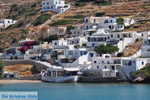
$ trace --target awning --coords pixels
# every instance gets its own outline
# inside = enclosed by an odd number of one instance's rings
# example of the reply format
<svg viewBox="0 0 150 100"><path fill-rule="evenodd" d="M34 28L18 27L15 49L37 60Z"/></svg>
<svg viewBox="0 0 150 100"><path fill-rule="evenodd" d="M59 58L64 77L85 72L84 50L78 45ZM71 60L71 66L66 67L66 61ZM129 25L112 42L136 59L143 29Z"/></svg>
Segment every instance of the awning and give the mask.
<svg viewBox="0 0 150 100"><path fill-rule="evenodd" d="M79 68L64 68L64 70L69 71L79 71Z"/></svg>

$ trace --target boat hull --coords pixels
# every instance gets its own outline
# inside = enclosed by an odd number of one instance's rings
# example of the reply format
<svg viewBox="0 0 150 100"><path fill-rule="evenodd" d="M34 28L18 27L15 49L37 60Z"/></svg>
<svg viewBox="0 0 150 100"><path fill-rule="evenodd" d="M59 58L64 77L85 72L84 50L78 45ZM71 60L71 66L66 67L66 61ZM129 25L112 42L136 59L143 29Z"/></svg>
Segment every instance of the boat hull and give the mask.
<svg viewBox="0 0 150 100"><path fill-rule="evenodd" d="M53 83L51 82L60 83L64 83L64 82L68 83L73 82L74 83L78 81L79 77L80 76L62 76L54 77L48 76L44 76L43 78L42 76L42 81L47 82L49 82Z"/></svg>

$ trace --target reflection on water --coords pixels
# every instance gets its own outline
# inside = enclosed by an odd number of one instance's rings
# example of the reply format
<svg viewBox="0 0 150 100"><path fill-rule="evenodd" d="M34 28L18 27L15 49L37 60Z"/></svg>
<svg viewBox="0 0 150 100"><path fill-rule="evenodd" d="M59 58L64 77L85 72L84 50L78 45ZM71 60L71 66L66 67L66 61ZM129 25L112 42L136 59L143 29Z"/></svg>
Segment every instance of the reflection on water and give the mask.
<svg viewBox="0 0 150 100"><path fill-rule="evenodd" d="M16 84L0 85L0 91L38 91L39 95L39 100L150 100L150 85L148 84L88 84L82 83L84 84L76 83L40 83L36 83L34 84Z"/></svg>

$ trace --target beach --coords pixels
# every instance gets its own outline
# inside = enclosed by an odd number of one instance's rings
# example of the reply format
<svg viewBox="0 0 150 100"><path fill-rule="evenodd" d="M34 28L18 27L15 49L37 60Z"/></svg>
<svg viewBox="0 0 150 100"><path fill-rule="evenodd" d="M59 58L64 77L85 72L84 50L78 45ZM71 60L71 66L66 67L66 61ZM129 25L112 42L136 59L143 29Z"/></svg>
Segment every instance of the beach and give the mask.
<svg viewBox="0 0 150 100"><path fill-rule="evenodd" d="M13 84L26 83L41 83L41 81L39 80L0 80L0 84Z"/></svg>

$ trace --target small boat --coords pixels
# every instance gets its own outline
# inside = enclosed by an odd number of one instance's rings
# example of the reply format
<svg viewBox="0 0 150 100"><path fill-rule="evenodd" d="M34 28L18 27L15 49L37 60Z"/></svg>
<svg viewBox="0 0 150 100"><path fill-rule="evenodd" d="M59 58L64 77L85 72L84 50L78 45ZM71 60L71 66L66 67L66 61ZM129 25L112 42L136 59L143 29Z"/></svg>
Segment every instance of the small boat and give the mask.
<svg viewBox="0 0 150 100"><path fill-rule="evenodd" d="M69 68L55 67L51 67L53 68L49 68L46 70L41 72L42 77L41 80L45 82L54 82L58 83L69 82L67 83L72 82L77 82L79 78L78 71L79 73L79 69L77 68Z"/></svg>

